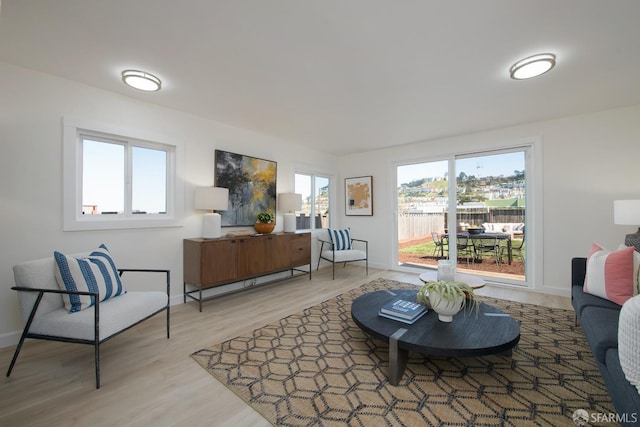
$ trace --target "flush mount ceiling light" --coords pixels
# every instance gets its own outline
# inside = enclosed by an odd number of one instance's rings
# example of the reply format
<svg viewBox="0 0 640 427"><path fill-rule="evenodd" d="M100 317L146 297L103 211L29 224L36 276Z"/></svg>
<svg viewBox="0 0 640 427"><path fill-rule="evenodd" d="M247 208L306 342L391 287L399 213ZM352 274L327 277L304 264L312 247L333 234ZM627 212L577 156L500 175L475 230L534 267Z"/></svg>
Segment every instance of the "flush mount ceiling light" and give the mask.
<svg viewBox="0 0 640 427"><path fill-rule="evenodd" d="M161 83L160 79L153 75L149 73L141 71L135 70L126 70L121 73L123 82L129 86L139 90L148 91L158 91L161 87Z"/></svg>
<svg viewBox="0 0 640 427"><path fill-rule="evenodd" d="M556 57L554 54L547 53L543 54L539 54L528 57L517 62L510 68L510 75L512 79L520 80L535 77L545 73L553 68L556 63Z"/></svg>

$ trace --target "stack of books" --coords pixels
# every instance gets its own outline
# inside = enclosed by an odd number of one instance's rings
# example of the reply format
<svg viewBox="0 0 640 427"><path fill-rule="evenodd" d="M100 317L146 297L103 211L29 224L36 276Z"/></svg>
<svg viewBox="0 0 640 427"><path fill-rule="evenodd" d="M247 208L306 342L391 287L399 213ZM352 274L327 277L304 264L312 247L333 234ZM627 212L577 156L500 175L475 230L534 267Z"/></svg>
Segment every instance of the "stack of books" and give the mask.
<svg viewBox="0 0 640 427"><path fill-rule="evenodd" d="M395 320L409 324L412 324L429 311L426 306L427 305L400 299L395 299L381 307L379 312L379 316Z"/></svg>

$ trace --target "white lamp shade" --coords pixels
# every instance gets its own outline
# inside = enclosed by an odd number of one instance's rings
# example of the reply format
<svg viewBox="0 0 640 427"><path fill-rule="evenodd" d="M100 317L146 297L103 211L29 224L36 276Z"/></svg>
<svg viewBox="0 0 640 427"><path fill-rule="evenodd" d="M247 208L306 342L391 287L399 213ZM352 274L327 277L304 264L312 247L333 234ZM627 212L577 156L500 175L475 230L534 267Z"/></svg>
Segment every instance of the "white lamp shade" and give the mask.
<svg viewBox="0 0 640 427"><path fill-rule="evenodd" d="M196 188L194 205L195 209L200 209L213 211L214 210L227 210L228 208L229 192L227 188L213 187L200 187Z"/></svg>
<svg viewBox="0 0 640 427"><path fill-rule="evenodd" d="M300 210L302 206L302 195L295 193L279 193L279 209L282 211L292 212Z"/></svg>
<svg viewBox="0 0 640 427"><path fill-rule="evenodd" d="M619 225L640 225L640 200L614 200L614 224Z"/></svg>

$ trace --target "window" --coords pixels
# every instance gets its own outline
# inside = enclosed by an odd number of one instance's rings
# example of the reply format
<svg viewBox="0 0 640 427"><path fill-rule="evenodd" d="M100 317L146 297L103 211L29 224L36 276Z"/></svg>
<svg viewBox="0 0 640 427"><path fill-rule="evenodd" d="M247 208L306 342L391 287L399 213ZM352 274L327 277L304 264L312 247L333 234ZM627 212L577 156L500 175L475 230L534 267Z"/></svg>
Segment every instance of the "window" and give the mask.
<svg viewBox="0 0 640 427"><path fill-rule="evenodd" d="M167 214L167 163L170 151L167 147L157 148L148 148L121 141L113 141L81 133L80 138L82 153L82 215L97 215L114 214L118 215L139 214ZM126 182L130 183L130 193L127 189Z"/></svg>
<svg viewBox="0 0 640 427"><path fill-rule="evenodd" d="M296 219L296 229L301 230L327 228L330 224L330 185L331 181L329 177L302 173L295 173L295 192L302 195L302 208Z"/></svg>
<svg viewBox="0 0 640 427"><path fill-rule="evenodd" d="M78 230L174 226L182 215L182 193L176 185L178 147L145 139L104 131L104 126L83 126L65 122L64 133L65 230Z"/></svg>

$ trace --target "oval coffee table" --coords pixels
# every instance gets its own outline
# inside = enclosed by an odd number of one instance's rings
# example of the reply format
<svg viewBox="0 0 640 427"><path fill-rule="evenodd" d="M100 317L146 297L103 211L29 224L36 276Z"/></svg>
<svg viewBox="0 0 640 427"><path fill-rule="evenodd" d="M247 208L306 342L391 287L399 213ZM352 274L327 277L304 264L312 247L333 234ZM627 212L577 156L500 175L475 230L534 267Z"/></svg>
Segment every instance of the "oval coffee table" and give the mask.
<svg viewBox="0 0 640 427"><path fill-rule="evenodd" d="M466 308L454 316L453 322L448 323L439 321L437 314L432 309L412 325L378 316L379 309L386 303L398 298L415 302L417 290L386 290L367 293L357 298L352 302L351 310L352 320L366 333L389 344L389 380L392 385L398 384L405 370L409 350L429 356L448 357L472 357L503 353L510 355L512 349L520 340L520 328L518 322L509 315L494 307L484 303L479 303L478 317L474 309Z"/></svg>

